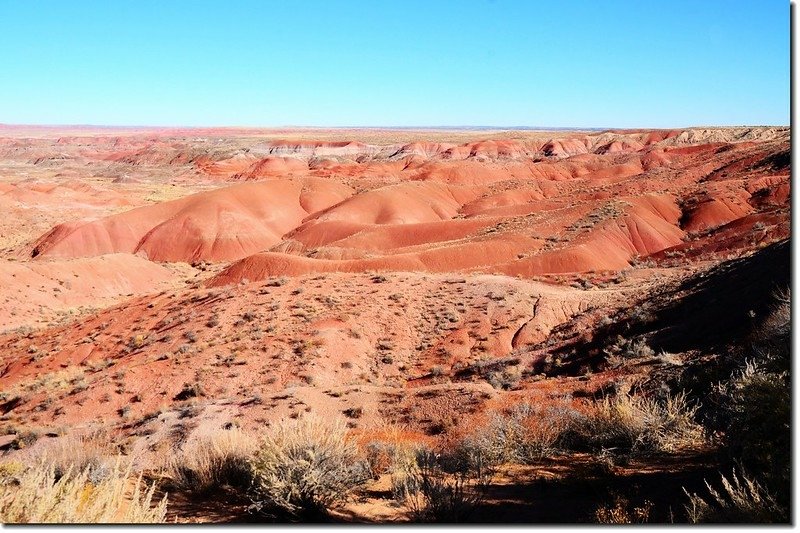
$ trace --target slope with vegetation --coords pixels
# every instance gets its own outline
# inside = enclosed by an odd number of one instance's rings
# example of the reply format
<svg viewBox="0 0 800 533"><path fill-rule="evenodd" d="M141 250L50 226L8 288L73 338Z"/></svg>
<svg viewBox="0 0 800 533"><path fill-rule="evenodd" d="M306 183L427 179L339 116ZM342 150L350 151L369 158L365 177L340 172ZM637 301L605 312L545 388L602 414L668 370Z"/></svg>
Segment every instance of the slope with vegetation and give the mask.
<svg viewBox="0 0 800 533"><path fill-rule="evenodd" d="M0 519L5 522L556 522L561 523L788 522L790 514L790 245L790 160L787 128L710 128L668 131L546 132L175 130L27 135L0 131L0 203L9 215L0 222Z"/></svg>

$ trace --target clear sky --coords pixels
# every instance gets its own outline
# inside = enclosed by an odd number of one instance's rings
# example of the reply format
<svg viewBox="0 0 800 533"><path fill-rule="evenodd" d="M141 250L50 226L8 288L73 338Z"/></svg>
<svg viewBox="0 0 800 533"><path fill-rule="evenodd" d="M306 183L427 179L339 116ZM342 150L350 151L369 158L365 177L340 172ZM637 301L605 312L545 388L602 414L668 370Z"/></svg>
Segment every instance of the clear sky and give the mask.
<svg viewBox="0 0 800 533"><path fill-rule="evenodd" d="M785 0L688 0L657 2L653 0L423 0L217 1L187 0L0 0L0 123L204 126L428 126L675 127L694 125L789 124L789 2Z"/></svg>

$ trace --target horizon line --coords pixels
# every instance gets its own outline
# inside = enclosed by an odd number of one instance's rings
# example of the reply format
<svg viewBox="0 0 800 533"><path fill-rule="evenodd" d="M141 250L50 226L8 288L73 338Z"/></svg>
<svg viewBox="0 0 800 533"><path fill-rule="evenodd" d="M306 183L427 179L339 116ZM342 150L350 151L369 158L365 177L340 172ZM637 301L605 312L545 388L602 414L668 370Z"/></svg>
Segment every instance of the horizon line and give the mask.
<svg viewBox="0 0 800 533"><path fill-rule="evenodd" d="M265 130L275 129L344 130L445 130L465 131L469 130L522 131L600 131L623 130L670 130L708 128L789 128L791 124L757 124L711 125L706 124L662 127L635 126L631 127L621 126L528 126L520 125L508 126L486 125L426 125L404 126L381 126L377 125L363 126L275 125L159 125L105 124L75 123L6 123L0 122L0 128L69 128L88 129L92 128L105 129L147 129L156 130L191 129L201 130L206 129L242 129Z"/></svg>

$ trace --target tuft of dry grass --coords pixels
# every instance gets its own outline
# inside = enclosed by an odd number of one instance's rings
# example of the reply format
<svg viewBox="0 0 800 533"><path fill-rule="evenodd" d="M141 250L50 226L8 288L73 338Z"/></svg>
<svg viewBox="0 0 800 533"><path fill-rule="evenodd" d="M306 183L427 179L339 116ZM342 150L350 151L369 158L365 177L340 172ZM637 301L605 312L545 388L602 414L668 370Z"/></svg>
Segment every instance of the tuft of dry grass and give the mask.
<svg viewBox="0 0 800 533"><path fill-rule="evenodd" d="M10 400L17 397L25 398L30 394L35 394L45 390L49 395L54 395L72 387L78 387L85 382L85 369L75 366L66 369L48 373L40 374L19 382L12 386L0 392L0 402Z"/></svg>
<svg viewBox="0 0 800 533"><path fill-rule="evenodd" d="M558 449L559 440L568 428L574 412L568 407L564 405L540 406L524 403L515 406L507 413L494 413L487 424L481 427L465 439L466 444L480 450L487 457L498 463L526 463L555 453Z"/></svg>
<svg viewBox="0 0 800 533"><path fill-rule="evenodd" d="M392 474L392 492L395 499L407 508L412 519L420 522L453 523L468 521L474 511L482 502L491 483L494 472L494 464L490 457L484 455L482 450L465 444L446 454L439 454L425 448L406 449L396 455L394 468Z"/></svg>
<svg viewBox="0 0 800 533"><path fill-rule="evenodd" d="M171 480L170 484L176 488L202 494L226 486L245 489L249 487L251 479L249 459L256 449L256 441L237 427L225 430L219 430L202 435L186 444L179 453L169 459L166 470Z"/></svg>
<svg viewBox="0 0 800 533"><path fill-rule="evenodd" d="M96 470L105 466L111 462L115 452L109 443L108 436L101 431L97 431L87 435L77 436L63 436L44 446L37 452L36 456L39 462L52 465L57 479L69 471L83 471L87 469L92 469Z"/></svg>
<svg viewBox="0 0 800 533"><path fill-rule="evenodd" d="M107 470L87 467L79 471L70 469L58 478L54 466L43 462L21 469L0 469L0 522L5 523L159 523L164 521L166 514L167 496L154 505L152 501L155 485L143 486L141 476L133 478L130 465L125 466L119 457Z"/></svg>
<svg viewBox="0 0 800 533"><path fill-rule="evenodd" d="M640 524L647 523L650 518L650 513L653 506L652 502L646 500L641 506L631 508L630 503L627 499L621 497L617 497L612 506L601 506L595 512L595 519L597 523L604 524Z"/></svg>
<svg viewBox="0 0 800 533"><path fill-rule="evenodd" d="M690 498L686 509L690 522L695 523L778 523L789 522L788 510L776 502L775 498L758 483L743 473L739 479L734 470L731 475L731 480L721 475L722 491L717 491L706 481L706 486L709 494L705 497L690 493L684 489L685 494Z"/></svg>
<svg viewBox="0 0 800 533"><path fill-rule="evenodd" d="M371 470L374 479L378 479L381 475L391 473L395 470L397 465L413 458L412 450L424 443L433 440L430 436L409 429L408 425L384 422L380 425L371 428L365 433L361 432L360 439L361 447Z"/></svg>

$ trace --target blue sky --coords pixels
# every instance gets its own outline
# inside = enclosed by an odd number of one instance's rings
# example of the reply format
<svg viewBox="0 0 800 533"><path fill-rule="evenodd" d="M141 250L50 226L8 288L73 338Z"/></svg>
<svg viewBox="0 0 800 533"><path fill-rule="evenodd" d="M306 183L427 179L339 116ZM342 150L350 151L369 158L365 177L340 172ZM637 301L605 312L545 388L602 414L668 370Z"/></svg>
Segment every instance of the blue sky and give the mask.
<svg viewBox="0 0 800 533"><path fill-rule="evenodd" d="M64 1L0 0L0 123L208 126L414 126L463 125L580 127L676 127L694 125L789 124L789 2L774 0L599 1L475 0L208 1L196 0Z"/></svg>

